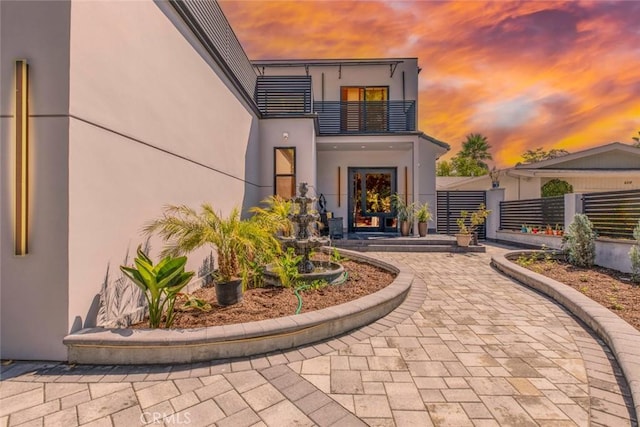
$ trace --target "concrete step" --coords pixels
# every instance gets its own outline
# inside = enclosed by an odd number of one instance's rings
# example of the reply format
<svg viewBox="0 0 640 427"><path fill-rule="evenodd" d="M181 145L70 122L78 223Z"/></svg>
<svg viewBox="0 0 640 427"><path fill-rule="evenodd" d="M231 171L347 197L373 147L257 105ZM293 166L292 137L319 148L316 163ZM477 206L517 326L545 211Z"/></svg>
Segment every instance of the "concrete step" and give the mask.
<svg viewBox="0 0 640 427"><path fill-rule="evenodd" d="M435 253L439 252L452 253L481 252L486 252L486 248L483 246L478 246L460 247L454 244L436 245L410 245L412 244L400 245L372 244L355 246L344 246L335 241L333 245L339 248L349 249L362 252L430 252Z"/></svg>

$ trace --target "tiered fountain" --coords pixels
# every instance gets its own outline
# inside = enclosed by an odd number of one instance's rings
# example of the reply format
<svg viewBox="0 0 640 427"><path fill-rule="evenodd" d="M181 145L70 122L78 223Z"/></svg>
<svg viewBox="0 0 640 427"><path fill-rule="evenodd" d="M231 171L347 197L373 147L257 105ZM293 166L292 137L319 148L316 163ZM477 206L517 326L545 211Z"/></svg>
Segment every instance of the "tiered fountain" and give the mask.
<svg viewBox="0 0 640 427"><path fill-rule="evenodd" d="M314 249L329 244L330 240L328 237L321 237L316 235L316 225L320 217L317 213L309 211L309 206L315 202L315 198L307 197L308 187L305 182L299 184L299 195L292 198L292 210L288 217L294 225L294 236L278 236L285 251L290 247L294 249L296 255L302 256L302 260L298 265L299 279L306 282L318 280L324 280L331 282L343 275L344 269L342 265L332 262L309 260L309 254ZM273 270L273 266L267 266L264 273L266 282L274 284L279 283L278 275Z"/></svg>

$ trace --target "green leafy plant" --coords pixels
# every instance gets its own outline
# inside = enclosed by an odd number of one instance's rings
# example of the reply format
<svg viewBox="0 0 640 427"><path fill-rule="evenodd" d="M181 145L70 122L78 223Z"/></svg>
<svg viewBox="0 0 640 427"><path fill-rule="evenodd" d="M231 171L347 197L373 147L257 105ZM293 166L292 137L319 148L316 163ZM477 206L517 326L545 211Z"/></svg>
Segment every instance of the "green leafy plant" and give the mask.
<svg viewBox="0 0 640 427"><path fill-rule="evenodd" d="M391 205L395 210L398 221L403 222L407 222L412 223L414 219L415 211L415 203L407 203L402 195L397 194L399 193L394 193L391 197Z"/></svg>
<svg viewBox="0 0 640 427"><path fill-rule="evenodd" d="M163 314L166 312L165 327L171 327L175 315L174 306L177 295L189 282L195 273L184 271L187 259L183 256L175 258L171 256L164 257L155 267L152 262L139 246L137 250L137 256L134 260L135 268L121 265L120 270L139 287L143 290L149 308L149 322L151 329L160 327Z"/></svg>
<svg viewBox="0 0 640 427"><path fill-rule="evenodd" d="M199 310L205 312L211 311L212 307L210 303L205 300L194 295L188 294L179 294L186 299L181 308L184 309L194 308Z"/></svg>
<svg viewBox="0 0 640 427"><path fill-rule="evenodd" d="M631 263L632 282L636 283L640 283L640 219L637 224L633 230L633 235L635 242L632 246L630 250L629 255Z"/></svg>
<svg viewBox="0 0 640 427"><path fill-rule="evenodd" d="M348 258L342 256L336 247L333 247L330 256L330 261L333 262L337 263L348 260Z"/></svg>
<svg viewBox="0 0 640 427"><path fill-rule="evenodd" d="M428 202L424 202L426 203L416 205L415 214L416 218L418 222L427 222L432 220L432 215L430 211Z"/></svg>
<svg viewBox="0 0 640 427"><path fill-rule="evenodd" d="M298 270L298 266L303 259L303 255L296 255L294 248L290 248L275 260L273 269L278 275L280 282L283 287L290 288L294 286L301 275Z"/></svg>
<svg viewBox="0 0 640 427"><path fill-rule="evenodd" d="M541 188L541 197L549 197L560 196L566 194L573 193L573 186L566 181L554 178L544 184Z"/></svg>
<svg viewBox="0 0 640 427"><path fill-rule="evenodd" d="M208 204L202 204L200 212L183 205L179 206L172 205L165 207L162 217L149 223L144 227L144 231L149 234L156 232L165 240L166 244L162 254L177 255L188 253L201 247L209 245L215 248L217 253L218 269L216 275L217 280L222 283L242 278L245 286L250 280L251 270L251 262L261 259L266 261L270 257L274 257L279 251L280 246L271 229L264 226L263 222L256 220L240 220L240 210L234 208L227 217L223 217Z"/></svg>
<svg viewBox="0 0 640 427"><path fill-rule="evenodd" d="M277 195L266 197L260 202L262 206L252 207L248 211L254 214L254 219L267 229L271 229L275 234L279 234L283 236L291 236L295 230L292 222L289 218L292 208L292 202Z"/></svg>
<svg viewBox="0 0 640 427"><path fill-rule="evenodd" d="M595 244L596 234L593 230L592 223L586 215L582 214L576 214L563 237L563 247L566 247L569 262L574 265L580 267L590 267L594 264L595 256Z"/></svg>
<svg viewBox="0 0 640 427"><path fill-rule="evenodd" d="M459 228L459 234L471 234L475 232L480 225L484 224L487 218L492 211L486 209L485 203L481 203L476 211L470 213L465 210L461 211L460 216L456 221ZM469 225L466 225L468 221ZM467 222L467 217L469 219Z"/></svg>

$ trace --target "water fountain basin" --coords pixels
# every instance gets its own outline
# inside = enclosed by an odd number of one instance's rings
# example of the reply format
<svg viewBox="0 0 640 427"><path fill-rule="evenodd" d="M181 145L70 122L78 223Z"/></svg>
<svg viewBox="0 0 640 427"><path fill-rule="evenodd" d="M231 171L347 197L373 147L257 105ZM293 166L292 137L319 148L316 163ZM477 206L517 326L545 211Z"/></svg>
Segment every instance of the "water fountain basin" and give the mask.
<svg viewBox="0 0 640 427"><path fill-rule="evenodd" d="M329 261L310 260L313 265L313 271L306 273L300 274L299 280L306 283L310 283L319 280L324 280L330 283L330 284L341 279L345 272L343 266L337 263ZM281 286L281 282L277 273L274 269L275 265L273 264L268 264L263 271L263 278L266 285Z"/></svg>

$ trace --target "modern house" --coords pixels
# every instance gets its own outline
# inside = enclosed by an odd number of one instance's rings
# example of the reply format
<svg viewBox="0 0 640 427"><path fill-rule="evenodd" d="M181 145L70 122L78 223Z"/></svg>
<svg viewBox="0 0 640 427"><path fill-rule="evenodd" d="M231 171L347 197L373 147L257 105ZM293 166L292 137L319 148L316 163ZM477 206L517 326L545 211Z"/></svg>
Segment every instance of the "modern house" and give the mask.
<svg viewBox="0 0 640 427"><path fill-rule="evenodd" d="M395 232L397 227L387 197L396 192L409 201L420 200L435 206L435 161L449 146L418 131L418 66L416 58L352 60L249 61L216 1L178 1L92 2L70 1L0 1L0 135L0 358L65 360L67 356L62 340L65 334L96 325L101 288L118 280L118 268L145 238L139 231L146 222L158 216L164 204L184 204L195 207L207 201L224 213L239 205L244 211L269 194L292 195L299 182L307 181L317 196L324 195L327 209L343 219L345 231ZM207 251L192 254L189 267L196 270ZM161 242L151 241L152 256L156 255Z"/></svg>
<svg viewBox="0 0 640 427"><path fill-rule="evenodd" d="M617 142L613 142L552 159L529 164L520 164L514 167L500 170L498 172L499 187L505 190L504 200L519 200L541 198L541 187L554 178L568 182L573 188L574 193L588 193L640 189L640 148ZM453 191L486 190L492 188L492 181L489 175L477 177L437 177L437 191Z"/></svg>

